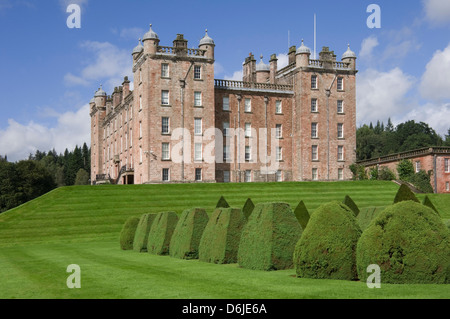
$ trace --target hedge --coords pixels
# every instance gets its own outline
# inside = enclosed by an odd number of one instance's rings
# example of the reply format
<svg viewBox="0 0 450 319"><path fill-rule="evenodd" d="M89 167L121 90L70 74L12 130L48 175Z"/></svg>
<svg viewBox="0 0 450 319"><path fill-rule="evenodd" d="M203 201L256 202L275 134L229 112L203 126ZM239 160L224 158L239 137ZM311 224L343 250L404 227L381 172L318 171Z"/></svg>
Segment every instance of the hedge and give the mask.
<svg viewBox="0 0 450 319"><path fill-rule="evenodd" d="M148 240L147 249L149 253L160 255L169 255L170 242L173 232L177 224L178 220L178 215L174 212L160 212L156 217L152 225L149 233Z"/></svg>
<svg viewBox="0 0 450 319"><path fill-rule="evenodd" d="M149 232L153 222L157 214L153 213L148 213L150 214L145 214L141 216L139 223L137 227L135 235L133 244L133 248L135 251L142 252L147 252L147 245Z"/></svg>
<svg viewBox="0 0 450 319"><path fill-rule="evenodd" d="M201 237L209 219L205 210L201 208L191 208L183 211L172 235L170 243L169 252L170 256L172 257L184 259L198 259L198 249Z"/></svg>
<svg viewBox="0 0 450 319"><path fill-rule="evenodd" d="M431 209L421 204L410 201L403 201L387 208L371 222L370 226L364 231L358 243L357 250L357 265L359 278L365 281L369 275L366 270L369 265L376 264L381 268L381 282L396 284L414 284L425 283L430 284L449 283L450 271L450 244L449 231L439 216Z"/></svg>
<svg viewBox="0 0 450 319"><path fill-rule="evenodd" d="M299 203L294 211L294 213L302 228L303 231L306 227L308 223L310 216L310 215L303 201L299 201L301 202Z"/></svg>
<svg viewBox="0 0 450 319"><path fill-rule="evenodd" d="M402 184L397 192L394 200L394 204L398 203L402 201L406 201L410 200L415 202L420 203L420 202L415 195L407 185L403 184Z"/></svg>
<svg viewBox="0 0 450 319"><path fill-rule="evenodd" d="M357 217L359 215L360 211L356 204L352 199L350 196L346 195L344 200L343 203L345 205L351 209L354 213L355 217Z"/></svg>
<svg viewBox="0 0 450 319"><path fill-rule="evenodd" d="M352 210L342 203L338 202L331 202L320 206L311 216L307 227L303 233L295 248L294 257L294 261L297 276L304 278L330 279L353 280L357 279L356 260L356 248L358 240L362 233Z"/></svg>
<svg viewBox="0 0 450 319"><path fill-rule="evenodd" d="M428 196L425 196L424 200L423 200L422 204L430 208L440 216L439 212L438 211L431 201Z"/></svg>
<svg viewBox="0 0 450 319"><path fill-rule="evenodd" d="M362 231L363 231L368 227L370 223L377 215L383 211L386 207L382 206L384 207L368 207L361 209L361 211L357 218L358 223Z"/></svg>
<svg viewBox="0 0 450 319"><path fill-rule="evenodd" d="M275 270L292 268L293 264L292 258L295 245L302 233L302 229L289 204L283 203L262 203L257 205L243 229L238 252L238 262L240 266L244 268L264 270Z"/></svg>
<svg viewBox="0 0 450 319"><path fill-rule="evenodd" d="M221 196L217 204L216 203L216 208L227 208L231 207L229 205L223 196Z"/></svg>
<svg viewBox="0 0 450 319"><path fill-rule="evenodd" d="M120 246L122 250L132 250L133 248L133 243L137 226L138 226L140 219L137 217L131 217L126 220L126 221L121 231L120 236Z"/></svg>
<svg viewBox="0 0 450 319"><path fill-rule="evenodd" d="M245 226L246 220L242 210L238 208L217 208L211 216L202 236L199 246L199 260L201 261L220 264L235 263L237 262L237 255L243 227Z"/></svg>
<svg viewBox="0 0 450 319"><path fill-rule="evenodd" d="M254 203L253 202L249 197L244 205L243 210L244 216L245 216L247 220L253 211L255 207Z"/></svg>

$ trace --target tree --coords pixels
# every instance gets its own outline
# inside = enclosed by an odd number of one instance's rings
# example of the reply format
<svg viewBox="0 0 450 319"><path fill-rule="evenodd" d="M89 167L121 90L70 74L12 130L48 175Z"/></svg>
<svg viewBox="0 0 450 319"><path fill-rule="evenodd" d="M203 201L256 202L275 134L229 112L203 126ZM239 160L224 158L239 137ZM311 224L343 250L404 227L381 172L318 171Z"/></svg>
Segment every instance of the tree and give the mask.
<svg viewBox="0 0 450 319"><path fill-rule="evenodd" d="M410 160L404 159L397 164L397 169L398 175L400 180L407 181L409 181L414 174L414 168L413 164Z"/></svg>
<svg viewBox="0 0 450 319"><path fill-rule="evenodd" d="M75 185L88 185L89 183L89 174L82 168L80 168L77 173L75 180Z"/></svg>
<svg viewBox="0 0 450 319"><path fill-rule="evenodd" d="M48 192L56 187L52 176L45 167L40 164L36 161L26 160L28 161L21 161L16 164L17 173L20 179L19 185L20 184L19 188L23 193L25 201L28 201L38 197Z"/></svg>

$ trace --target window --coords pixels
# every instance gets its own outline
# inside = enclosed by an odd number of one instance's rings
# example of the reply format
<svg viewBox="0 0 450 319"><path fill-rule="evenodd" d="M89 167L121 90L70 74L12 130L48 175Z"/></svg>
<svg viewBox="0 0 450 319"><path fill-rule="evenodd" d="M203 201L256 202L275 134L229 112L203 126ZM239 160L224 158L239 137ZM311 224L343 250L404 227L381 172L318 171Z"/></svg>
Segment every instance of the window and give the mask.
<svg viewBox="0 0 450 319"><path fill-rule="evenodd" d="M120 139L120 153L124 152L123 151L123 136L121 136Z"/></svg>
<svg viewBox="0 0 450 319"><path fill-rule="evenodd" d="M311 78L311 89L317 89L318 87L317 79L317 75L312 75Z"/></svg>
<svg viewBox="0 0 450 319"><path fill-rule="evenodd" d="M282 139L282 124L276 124L276 138L280 139L281 137Z"/></svg>
<svg viewBox="0 0 450 319"><path fill-rule="evenodd" d="M282 103L279 99L277 102L276 100L276 114L281 114L282 112Z"/></svg>
<svg viewBox="0 0 450 319"><path fill-rule="evenodd" d="M317 138L318 136L318 124L316 123L312 123L311 126L311 137L313 138Z"/></svg>
<svg viewBox="0 0 450 319"><path fill-rule="evenodd" d="M201 66L196 65L195 67L194 65L194 79L201 79Z"/></svg>
<svg viewBox="0 0 450 319"><path fill-rule="evenodd" d="M420 161L416 161L415 164L415 169L416 173L420 172L421 167L421 163Z"/></svg>
<svg viewBox="0 0 450 319"><path fill-rule="evenodd" d="M229 122L223 122L223 134L224 136L228 136L229 132Z"/></svg>
<svg viewBox="0 0 450 319"><path fill-rule="evenodd" d="M140 160L140 163L144 162L143 161L143 154L142 147L140 147L139 152L140 150L139 154L140 158L139 156Z"/></svg>
<svg viewBox="0 0 450 319"><path fill-rule="evenodd" d="M141 84L142 80L142 69L139 69L139 81Z"/></svg>
<svg viewBox="0 0 450 319"><path fill-rule="evenodd" d="M133 138L132 129L130 129L130 147L132 147L133 142Z"/></svg>
<svg viewBox="0 0 450 319"><path fill-rule="evenodd" d="M344 147L342 146L338 146L338 148L337 157L338 161L343 161L344 159Z"/></svg>
<svg viewBox="0 0 450 319"><path fill-rule="evenodd" d="M139 109L141 112L142 108L142 96L139 96Z"/></svg>
<svg viewBox="0 0 450 319"><path fill-rule="evenodd" d="M169 77L169 65L165 63L162 63L161 66L161 77L165 78Z"/></svg>
<svg viewBox="0 0 450 319"><path fill-rule="evenodd" d="M338 180L342 180L344 179L343 174L343 170L344 169L340 168L338 170Z"/></svg>
<svg viewBox="0 0 450 319"><path fill-rule="evenodd" d="M317 181L318 179L318 170L317 168L313 168L312 171L312 180Z"/></svg>
<svg viewBox="0 0 450 319"><path fill-rule="evenodd" d="M170 160L170 148L169 143L162 143L162 152L161 159L164 160Z"/></svg>
<svg viewBox="0 0 450 319"><path fill-rule="evenodd" d="M164 105L169 105L169 91L166 90L162 90L161 95L161 104Z"/></svg>
<svg viewBox="0 0 450 319"><path fill-rule="evenodd" d="M315 98L311 99L311 112L314 113L318 112L318 107L317 100L318 99Z"/></svg>
<svg viewBox="0 0 450 319"><path fill-rule="evenodd" d="M202 135L202 118L195 118L194 121L194 134L197 135Z"/></svg>
<svg viewBox="0 0 450 319"><path fill-rule="evenodd" d="M342 77L338 77L337 80L337 90L341 91L344 90L344 79Z"/></svg>
<svg viewBox="0 0 450 319"><path fill-rule="evenodd" d="M282 147L277 147L276 154L276 161L282 161Z"/></svg>
<svg viewBox="0 0 450 319"><path fill-rule="evenodd" d="M129 149L128 148L128 134L126 131L125 136L125 150Z"/></svg>
<svg viewBox="0 0 450 319"><path fill-rule="evenodd" d="M282 182L283 180L282 172L283 171L280 170L276 171L276 181L278 182Z"/></svg>
<svg viewBox="0 0 450 319"><path fill-rule="evenodd" d="M344 113L344 104L342 100L338 100L337 103L337 113L342 114L340 113Z"/></svg>
<svg viewBox="0 0 450 319"><path fill-rule="evenodd" d="M342 123L338 123L337 126L337 137L340 138L344 138L343 125Z"/></svg>
<svg viewBox="0 0 450 319"><path fill-rule="evenodd" d="M142 136L142 122L139 122L139 137L141 140Z"/></svg>
<svg viewBox="0 0 450 319"><path fill-rule="evenodd" d="M229 160L230 158L230 147L228 146L224 146L223 149L223 161L225 162Z"/></svg>
<svg viewBox="0 0 450 319"><path fill-rule="evenodd" d="M230 171L223 171L224 181L224 183L229 183L230 181Z"/></svg>
<svg viewBox="0 0 450 319"><path fill-rule="evenodd" d="M130 114L129 117L131 121L133 113L132 111L132 107L131 104L129 110Z"/></svg>
<svg viewBox="0 0 450 319"><path fill-rule="evenodd" d="M197 161L202 161L202 143L195 143L194 146L194 160Z"/></svg>
<svg viewBox="0 0 450 319"><path fill-rule="evenodd" d="M168 173L170 173L168 168L163 168L162 171L162 181L169 181L170 179L170 174Z"/></svg>
<svg viewBox="0 0 450 319"><path fill-rule="evenodd" d="M223 97L223 109L224 111L228 111L230 110L229 103L229 97Z"/></svg>
<svg viewBox="0 0 450 319"><path fill-rule="evenodd" d="M202 169L200 168L196 168L195 171L195 181L202 181Z"/></svg>
<svg viewBox="0 0 450 319"><path fill-rule="evenodd" d="M446 182L446 190L447 192L450 191L450 182Z"/></svg>
<svg viewBox="0 0 450 319"><path fill-rule="evenodd" d="M312 155L311 153L312 157L311 156L312 160L313 161L317 161L318 159L318 146L316 145L312 145Z"/></svg>
<svg viewBox="0 0 450 319"><path fill-rule="evenodd" d="M249 146L245 146L245 161L251 161L251 147Z"/></svg>
<svg viewBox="0 0 450 319"><path fill-rule="evenodd" d="M448 173L450 172L450 159L446 158L444 162L445 164L445 172Z"/></svg>
<svg viewBox="0 0 450 319"><path fill-rule="evenodd" d="M169 117L162 117L162 134L168 134L169 132Z"/></svg>
<svg viewBox="0 0 450 319"><path fill-rule="evenodd" d="M245 101L245 112L251 112L251 100L250 98L246 98Z"/></svg>
<svg viewBox="0 0 450 319"><path fill-rule="evenodd" d="M194 92L194 106L202 106L202 93L200 92Z"/></svg>
<svg viewBox="0 0 450 319"><path fill-rule="evenodd" d="M245 173L245 182L251 182L251 170L246 170Z"/></svg>
<svg viewBox="0 0 450 319"><path fill-rule="evenodd" d="M245 137L251 137L251 123L245 123Z"/></svg>

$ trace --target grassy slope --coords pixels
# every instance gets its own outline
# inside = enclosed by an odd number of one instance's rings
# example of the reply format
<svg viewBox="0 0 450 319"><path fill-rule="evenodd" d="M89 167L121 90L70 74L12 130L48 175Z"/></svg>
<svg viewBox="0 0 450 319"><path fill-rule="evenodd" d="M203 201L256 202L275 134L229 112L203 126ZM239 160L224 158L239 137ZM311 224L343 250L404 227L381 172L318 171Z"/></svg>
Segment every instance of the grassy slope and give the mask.
<svg viewBox="0 0 450 319"><path fill-rule="evenodd" d="M303 199L309 211L316 209L321 203L332 200L342 200L348 194L361 207L389 205L393 199L398 186L392 183L380 182L344 182L340 183L305 183L182 185L150 185L79 187L69 187L56 190L40 198L0 215L0 276L2 280L1 298L393 298L449 298L444 286L396 285L384 285L383 289L369 290L363 282L322 281L293 278L294 270L271 272L252 271L239 268L235 265L214 265L197 261L178 260L173 258L120 250L118 238L122 225L129 216L139 216L144 213L173 210L179 213L186 208L199 206L211 213L220 196L224 195L231 206L242 206L249 196L256 203L270 201L286 201L294 208ZM73 263L79 264L82 272L82 289L71 290L66 287L66 266ZM443 218L450 218L449 196L432 194L431 199L441 213Z"/></svg>

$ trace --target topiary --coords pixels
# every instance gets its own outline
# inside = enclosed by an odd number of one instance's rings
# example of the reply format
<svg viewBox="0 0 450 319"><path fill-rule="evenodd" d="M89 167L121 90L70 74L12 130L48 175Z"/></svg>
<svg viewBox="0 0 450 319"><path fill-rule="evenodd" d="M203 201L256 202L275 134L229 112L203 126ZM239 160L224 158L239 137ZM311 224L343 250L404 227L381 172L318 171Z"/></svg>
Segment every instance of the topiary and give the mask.
<svg viewBox="0 0 450 319"><path fill-rule="evenodd" d="M369 275L366 270L369 265L376 264L381 268L381 281L385 283L401 284L430 283L448 283L450 278L450 265L449 261L450 251L450 238L449 231L439 216L428 207L411 201L403 201L387 208L371 222L369 226L363 233L358 243L357 250L357 265L359 278L365 281Z"/></svg>
<svg viewBox="0 0 450 319"><path fill-rule="evenodd" d="M244 216L248 219L254 209L255 205L254 204L250 198L249 197L244 205L243 210Z"/></svg>
<svg viewBox="0 0 450 319"><path fill-rule="evenodd" d="M308 223L310 216L310 215L303 201L299 201L301 202L299 203L294 211L294 213L302 228L303 231L306 227Z"/></svg>
<svg viewBox="0 0 450 319"><path fill-rule="evenodd" d="M422 204L430 208L440 216L439 212L438 211L431 201L428 196L425 196L424 200L423 200Z"/></svg>
<svg viewBox="0 0 450 319"><path fill-rule="evenodd" d="M360 211L356 204L352 199L350 196L346 195L344 200L343 203L345 205L350 208L353 212L355 216L356 218L360 212Z"/></svg>
<svg viewBox="0 0 450 319"><path fill-rule="evenodd" d="M272 270L287 269L293 266L292 258L295 245L302 233L302 229L289 204L283 203L265 203L257 205L243 229L238 252L238 262L241 267L252 269L267 270Z"/></svg>
<svg viewBox="0 0 450 319"><path fill-rule="evenodd" d="M357 279L356 262L356 247L361 231L356 219L352 210L345 205L339 202L331 202L320 206L311 216L307 227L303 233L295 248L294 257L294 261L297 276L305 278L331 279L352 280Z"/></svg>
<svg viewBox="0 0 450 319"><path fill-rule="evenodd" d="M139 223L137 227L135 235L133 244L133 248L135 251L142 252L147 252L147 245L149 232L153 222L157 214L153 213L151 214L145 214L141 216Z"/></svg>
<svg viewBox="0 0 450 319"><path fill-rule="evenodd" d="M236 263L239 245L243 228L246 222L246 219L241 209L235 208L217 208L212 214L204 231L199 246L199 260L201 261L215 263L219 264Z"/></svg>
<svg viewBox="0 0 450 319"><path fill-rule="evenodd" d="M397 192L394 200L394 204L398 203L402 201L406 201L411 200L415 202L420 203L420 202L414 194L407 185L403 184L402 184Z"/></svg>
<svg viewBox="0 0 450 319"><path fill-rule="evenodd" d="M160 212L156 217L150 229L148 238L147 249L149 253L160 255L165 255L169 254L170 242L173 232L177 224L178 220L178 215L174 212Z"/></svg>
<svg viewBox="0 0 450 319"><path fill-rule="evenodd" d="M133 248L133 243L137 226L138 226L140 218L136 217L131 217L126 220L126 221L121 231L120 236L120 246L122 250L132 250Z"/></svg>
<svg viewBox="0 0 450 319"><path fill-rule="evenodd" d="M227 208L231 207L229 205L223 196L221 196L217 204L216 203L216 208Z"/></svg>
<svg viewBox="0 0 450 319"><path fill-rule="evenodd" d="M367 208L363 208L357 218L358 223L362 231L364 231L369 225L372 220L380 213L386 208L384 207L365 207Z"/></svg>
<svg viewBox="0 0 450 319"><path fill-rule="evenodd" d="M183 259L198 259L198 249L201 237L209 219L205 210L201 208L194 208L183 211L172 235L170 243L169 252L170 256Z"/></svg>

